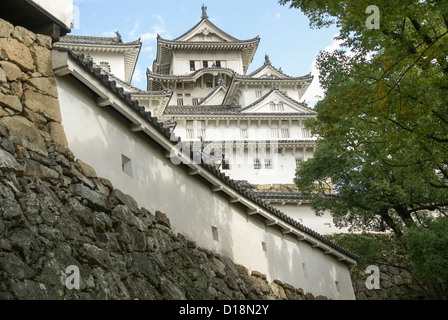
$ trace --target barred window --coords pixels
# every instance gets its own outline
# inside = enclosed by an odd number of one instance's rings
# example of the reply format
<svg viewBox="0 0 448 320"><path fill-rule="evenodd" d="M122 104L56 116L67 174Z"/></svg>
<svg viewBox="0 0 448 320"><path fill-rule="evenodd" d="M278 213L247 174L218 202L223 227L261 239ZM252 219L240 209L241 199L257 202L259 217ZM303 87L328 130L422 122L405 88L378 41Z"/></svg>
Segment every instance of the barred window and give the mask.
<svg viewBox="0 0 448 320"><path fill-rule="evenodd" d="M273 167L272 168L272 163L271 159L265 159L265 169L272 169Z"/></svg>
<svg viewBox="0 0 448 320"><path fill-rule="evenodd" d="M255 159L254 162L254 169L259 170L257 169L261 169L261 163L259 159Z"/></svg>

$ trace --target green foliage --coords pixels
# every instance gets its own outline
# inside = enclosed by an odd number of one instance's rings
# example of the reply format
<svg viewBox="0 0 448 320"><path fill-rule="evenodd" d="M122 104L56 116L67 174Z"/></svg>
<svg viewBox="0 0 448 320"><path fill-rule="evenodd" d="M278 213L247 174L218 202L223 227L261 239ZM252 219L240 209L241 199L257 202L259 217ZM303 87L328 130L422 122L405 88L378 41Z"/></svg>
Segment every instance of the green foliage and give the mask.
<svg viewBox="0 0 448 320"><path fill-rule="evenodd" d="M335 234L329 236L332 240L360 256L357 267L360 270L365 270L366 267L370 265L390 265L399 266L403 268L408 268L409 264L402 244L394 235L388 234L367 234Z"/></svg>
<svg viewBox="0 0 448 320"><path fill-rule="evenodd" d="M280 3L302 10L310 19L310 26L319 28L336 23L340 32L338 38L344 42L342 49L331 53L321 52L317 60L320 73L320 82L326 91L325 98L316 105L317 117L306 124L319 139L314 158L304 163L297 172L295 181L301 192L313 198L312 205L317 212L332 211L337 226L351 226L355 230L383 231L387 229L401 236L416 223L424 221L429 211L438 210L445 214L448 203L448 60L448 2L408 0L399 2L390 0L374 1L367 0L351 1L328 0L322 1L281 0ZM366 8L370 5L377 5L380 9L380 29L367 29L366 24ZM330 180L334 190L333 194L328 193Z"/></svg>
<svg viewBox="0 0 448 320"><path fill-rule="evenodd" d="M421 281L436 283L439 282L448 282L448 218L444 217L431 222L427 228L419 226L412 227L403 238L403 242L412 261L413 261L412 268L414 275Z"/></svg>
<svg viewBox="0 0 448 320"><path fill-rule="evenodd" d="M312 28L321 28L334 24L339 28L338 39L344 42L339 51L320 53L317 60L321 83L326 92L324 99L316 104L317 118L306 122L307 127L319 138L314 158L305 162L297 171L295 181L300 191L311 198L313 207L318 214L328 211L332 213L336 225L349 227L353 230L378 231L392 230L407 251L415 276L420 280L435 284L441 281L448 282L448 242L447 217L433 222L430 218L430 212L438 212L442 217L447 215L448 197L448 0L401 0L279 0L280 4L299 9L308 17ZM370 260L377 252L387 251L383 244L363 236L356 239L346 236L343 245ZM380 10L380 29L368 29L366 7L376 5Z"/></svg>

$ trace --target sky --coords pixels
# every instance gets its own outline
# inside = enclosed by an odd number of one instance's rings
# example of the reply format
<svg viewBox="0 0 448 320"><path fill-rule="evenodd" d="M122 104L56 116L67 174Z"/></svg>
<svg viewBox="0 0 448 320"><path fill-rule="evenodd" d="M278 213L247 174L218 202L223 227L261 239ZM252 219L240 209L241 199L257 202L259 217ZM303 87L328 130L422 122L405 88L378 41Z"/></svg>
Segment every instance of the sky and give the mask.
<svg viewBox="0 0 448 320"><path fill-rule="evenodd" d="M260 43L248 71L250 73L263 65L266 53L272 64L290 76L302 76L311 73L316 77L303 99L312 106L323 94L318 83L318 72L313 64L320 50L332 50L338 46L334 38L338 31L335 27L322 29L310 29L308 18L303 15L300 10L280 5L277 0L153 0L74 0L75 12L73 35L102 36L115 36L115 31L119 32L125 42L141 39L143 43L134 75L132 84L141 89L146 89L146 70L152 68L152 64L157 54L157 35L167 39L174 39L186 32L201 20L202 4L206 6L209 20L221 29L237 39L245 40L260 36Z"/></svg>

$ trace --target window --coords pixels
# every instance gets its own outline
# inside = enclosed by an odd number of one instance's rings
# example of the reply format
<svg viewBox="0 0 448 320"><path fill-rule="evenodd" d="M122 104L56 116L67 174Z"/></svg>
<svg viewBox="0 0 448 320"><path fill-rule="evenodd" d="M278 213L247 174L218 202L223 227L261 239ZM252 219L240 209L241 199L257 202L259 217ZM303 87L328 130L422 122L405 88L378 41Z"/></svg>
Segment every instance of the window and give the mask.
<svg viewBox="0 0 448 320"><path fill-rule="evenodd" d="M209 68L208 61L203 61L203 68L208 68L208 66Z"/></svg>
<svg viewBox="0 0 448 320"><path fill-rule="evenodd" d="M128 176L133 177L132 160L126 156L122 154L121 156L122 164L122 172L123 172L128 175Z"/></svg>
<svg viewBox="0 0 448 320"><path fill-rule="evenodd" d="M272 168L272 163L271 159L266 159L264 160L265 164L265 169L272 169L273 167Z"/></svg>
<svg viewBox="0 0 448 320"><path fill-rule="evenodd" d="M182 82L178 82L177 84L176 82L176 88L178 89L182 89L183 87L183 83Z"/></svg>
<svg viewBox="0 0 448 320"><path fill-rule="evenodd" d="M295 160L296 164L296 168L299 168L301 164L302 160L303 159L296 158Z"/></svg>
<svg viewBox="0 0 448 320"><path fill-rule="evenodd" d="M214 241L220 242L219 241L219 236L217 227L212 226L212 234Z"/></svg>
<svg viewBox="0 0 448 320"><path fill-rule="evenodd" d="M276 139L280 138L279 137L279 129L277 128L271 128L271 138Z"/></svg>
<svg viewBox="0 0 448 320"><path fill-rule="evenodd" d="M178 98L177 101L177 105L179 106L183 106L183 98Z"/></svg>
<svg viewBox="0 0 448 320"><path fill-rule="evenodd" d="M276 107L275 103L271 102L270 105L270 110L271 112L276 111Z"/></svg>
<svg viewBox="0 0 448 320"><path fill-rule="evenodd" d="M226 158L224 161L223 159L222 166L222 170L230 170L230 164L228 160Z"/></svg>
<svg viewBox="0 0 448 320"><path fill-rule="evenodd" d="M221 61L216 61L215 63L216 67L221 68Z"/></svg>
<svg viewBox="0 0 448 320"><path fill-rule="evenodd" d="M282 138L286 139L290 138L290 133L289 128L285 128L281 129L281 132Z"/></svg>
<svg viewBox="0 0 448 320"><path fill-rule="evenodd" d="M248 129L240 129L240 138L243 139L248 139Z"/></svg>
<svg viewBox="0 0 448 320"><path fill-rule="evenodd" d="M331 228L331 223L324 223L324 226L327 228Z"/></svg>
<svg viewBox="0 0 448 320"><path fill-rule="evenodd" d="M195 65L195 61L190 61L190 71L195 71L196 70Z"/></svg>
<svg viewBox="0 0 448 320"><path fill-rule="evenodd" d="M206 137L206 129L204 128L199 128L201 129L197 129L197 136L198 138L202 138L205 139Z"/></svg>
<svg viewBox="0 0 448 320"><path fill-rule="evenodd" d="M262 91L255 91L255 94L256 98L261 98L262 96Z"/></svg>
<svg viewBox="0 0 448 320"><path fill-rule="evenodd" d="M206 87L209 88L213 88L213 82L211 81L207 81L206 83Z"/></svg>
<svg viewBox="0 0 448 320"><path fill-rule="evenodd" d="M280 102L277 106L277 110L280 111L284 111L284 106L282 102Z"/></svg>
<svg viewBox="0 0 448 320"><path fill-rule="evenodd" d="M192 101L193 105L198 105L199 103L199 99L197 98L193 98Z"/></svg>
<svg viewBox="0 0 448 320"><path fill-rule="evenodd" d="M302 132L303 138L310 138L311 136L311 135L310 131L306 129L302 129Z"/></svg>
<svg viewBox="0 0 448 320"><path fill-rule="evenodd" d="M193 139L195 138L194 133L194 129L186 129L187 137L187 139Z"/></svg>
<svg viewBox="0 0 448 320"><path fill-rule="evenodd" d="M254 162L254 169L259 170L257 169L261 169L261 163L259 159L255 159Z"/></svg>

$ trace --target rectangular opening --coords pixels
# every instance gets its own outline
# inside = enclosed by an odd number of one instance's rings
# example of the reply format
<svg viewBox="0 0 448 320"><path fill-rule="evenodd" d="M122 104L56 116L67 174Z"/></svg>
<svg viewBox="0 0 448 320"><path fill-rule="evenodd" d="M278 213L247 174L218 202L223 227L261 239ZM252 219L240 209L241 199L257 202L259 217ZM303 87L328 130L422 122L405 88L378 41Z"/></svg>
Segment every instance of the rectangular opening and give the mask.
<svg viewBox="0 0 448 320"><path fill-rule="evenodd" d="M220 242L219 241L219 236L217 227L212 226L212 234L214 241Z"/></svg>
<svg viewBox="0 0 448 320"><path fill-rule="evenodd" d="M262 248L264 252L267 252L267 247L265 242L262 242Z"/></svg>
<svg viewBox="0 0 448 320"><path fill-rule="evenodd" d="M259 170L257 169L261 169L261 163L259 159L255 159L254 162L254 169Z"/></svg>
<svg viewBox="0 0 448 320"><path fill-rule="evenodd" d="M126 156L122 154L121 156L122 164L122 172L123 172L128 175L128 176L133 177L133 171L132 164L132 160Z"/></svg>
<svg viewBox="0 0 448 320"><path fill-rule="evenodd" d="M339 281L335 281L335 284L337 292L340 293L341 291L340 285Z"/></svg>
<svg viewBox="0 0 448 320"><path fill-rule="evenodd" d="M265 161L265 169L272 169L273 167L272 168L272 163L271 159L267 159L263 160Z"/></svg>

